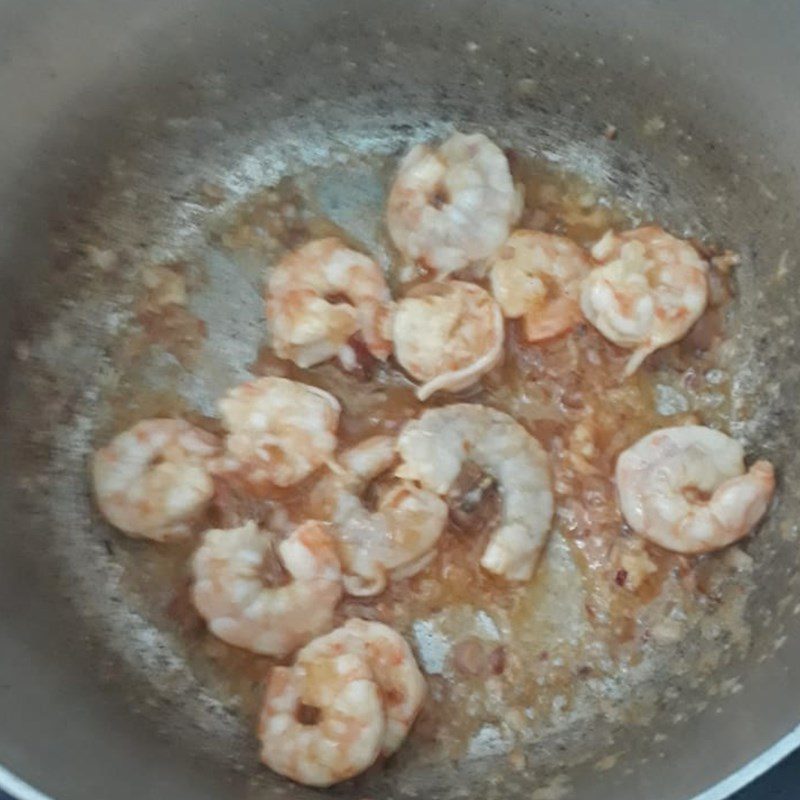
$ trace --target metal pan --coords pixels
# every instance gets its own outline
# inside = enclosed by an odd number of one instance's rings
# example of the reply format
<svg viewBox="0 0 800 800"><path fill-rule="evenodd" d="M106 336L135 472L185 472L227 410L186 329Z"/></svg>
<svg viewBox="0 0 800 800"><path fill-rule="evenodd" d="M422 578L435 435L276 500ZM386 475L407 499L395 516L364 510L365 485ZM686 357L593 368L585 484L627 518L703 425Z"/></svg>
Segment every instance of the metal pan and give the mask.
<svg viewBox="0 0 800 800"><path fill-rule="evenodd" d="M469 758L457 765L410 754L379 773L332 790L337 797L468 797L686 800L723 798L778 760L800 741L800 597L798 593L798 349L800 149L800 6L790 2L610 0L568 0L552 5L526 0L272 0L6 1L0 13L0 599L0 785L24 797L108 800L317 797L255 767L254 747L235 710L213 700L172 642L124 585L122 562L136 553L106 547L86 490L85 456L103 422L102 388L109 379L106 355L133 296L136 267L143 259L170 258L196 241L208 210L194 192L206 180L242 194L307 164L321 164L343 150L393 152L452 128L477 129L578 172L680 232L711 235L743 255L736 302L737 436L774 462L781 477L780 499L768 523L748 546L756 589L742 607L746 642L723 641L711 632L686 656L684 672L650 684L648 712L633 722L613 709L532 749L526 769L514 771L500 755ZM259 312L242 305L231 329L209 309L209 325L229 363L244 365ZM329 207L353 223L355 208L381 204L371 175L346 192L331 172ZM211 260L208 273L228 285L224 264ZM619 131L614 142L601 135L609 123ZM714 660L701 676L702 655Z"/></svg>

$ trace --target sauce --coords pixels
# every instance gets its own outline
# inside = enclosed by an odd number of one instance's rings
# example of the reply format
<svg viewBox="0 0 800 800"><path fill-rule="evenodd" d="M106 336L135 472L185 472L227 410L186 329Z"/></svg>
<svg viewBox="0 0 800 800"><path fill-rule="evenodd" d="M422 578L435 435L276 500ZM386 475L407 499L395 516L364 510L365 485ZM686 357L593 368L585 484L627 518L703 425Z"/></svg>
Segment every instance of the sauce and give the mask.
<svg viewBox="0 0 800 800"><path fill-rule="evenodd" d="M478 525L451 518L431 563L418 575L394 582L377 598L345 598L339 609L340 620L358 616L392 624L411 641L430 682L430 695L412 737L425 744L435 739L452 756L470 749L486 724L501 725L505 736L524 738L570 710L588 681L614 677L624 665L637 664L651 632L645 610L669 592L690 605L698 582L691 579L696 563L644 543L627 530L617 506L612 473L617 454L654 428L692 421L725 429L730 412L729 377L721 366L722 307L730 293L725 273L712 272L712 305L684 340L649 357L634 376L621 378L630 353L608 342L588 324L581 324L565 336L531 345L523 339L518 322L508 322L504 360L471 389L457 396L440 393L423 404L414 397L414 385L393 361L383 364L361 354L358 370L348 374L332 362L305 370L278 358L264 345L249 370L254 376L277 375L315 385L332 393L341 401L340 448L377 433L394 434L425 408L463 401L490 405L510 414L541 442L551 459L556 507L551 546L532 582L510 585L478 568L497 508L477 513ZM274 661L230 647L208 634L189 600L191 543L172 547L128 546L124 558L129 583L145 605L161 609L166 625L182 640L195 672L248 718L254 718L260 700L261 683ZM255 275L286 250L318 236L338 235L357 247L337 226L321 217L295 181L285 180L230 210L210 231L213 242ZM509 154L513 172L526 189L526 207L520 225L568 236L584 247L594 242L610 227L623 228L632 224L625 211L577 178ZM305 518L312 479L257 499L231 485L220 485L208 525L231 528L251 518L283 534ZM159 322L150 303L138 309L145 343L165 348L190 367L199 357L194 343L203 327L173 302L170 319ZM119 399L115 424L142 417L144 408L169 414L169 393L137 391L134 377L121 383L129 393ZM120 350L120 368L135 376L142 338ZM214 429L214 421L188 414L192 422ZM186 406L175 398L171 412L187 414Z"/></svg>

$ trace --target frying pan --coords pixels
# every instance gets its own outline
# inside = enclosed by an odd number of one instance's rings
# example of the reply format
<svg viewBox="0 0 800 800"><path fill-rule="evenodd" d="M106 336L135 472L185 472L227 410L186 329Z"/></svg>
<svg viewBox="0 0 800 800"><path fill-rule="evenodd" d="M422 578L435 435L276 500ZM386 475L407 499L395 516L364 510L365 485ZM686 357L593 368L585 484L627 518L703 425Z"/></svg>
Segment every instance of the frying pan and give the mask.
<svg viewBox="0 0 800 800"><path fill-rule="evenodd" d="M197 187L208 182L235 198L309 166L329 165L323 193L330 215L370 245L379 221L382 185L374 175L339 171L342 152L398 154L412 142L459 130L484 130L499 141L576 172L682 235L709 236L742 254L731 331L736 364L733 434L775 464L782 481L770 519L747 545L755 588L741 605L743 638L735 643L711 634L673 646L685 657L681 673L654 677L642 695L643 713L630 716L612 707L532 746L523 769L512 769L502 753L483 752L454 763L413 750L378 772L330 791L338 797L513 798L713 799L726 797L800 742L800 602L798 564L800 384L798 281L800 182L800 4L721 0L566 0L551 4L529 0L136 0L6 0L0 8L0 520L0 784L27 797L107 800L318 797L256 767L255 746L235 709L216 700L164 630L158 614L125 586L124 570L143 550L110 534L91 508L85 470L86 453L107 424L102 392L115 377L107 353L127 320L140 264L192 253L209 278L205 304L208 338L224 368L204 386L180 384L182 395L203 412L220 389L242 374L262 333L258 292L241 292L229 265L203 243L210 205L198 199ZM155 368L141 380L157 385L165 376ZM616 140L602 136L608 124L617 129Z"/></svg>

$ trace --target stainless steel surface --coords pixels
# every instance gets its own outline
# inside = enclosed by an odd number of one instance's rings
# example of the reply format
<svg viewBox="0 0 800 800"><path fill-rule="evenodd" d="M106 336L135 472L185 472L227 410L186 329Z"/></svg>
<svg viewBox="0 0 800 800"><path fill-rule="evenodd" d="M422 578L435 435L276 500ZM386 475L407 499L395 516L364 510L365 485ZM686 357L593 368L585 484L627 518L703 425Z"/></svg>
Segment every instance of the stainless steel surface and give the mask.
<svg viewBox="0 0 800 800"><path fill-rule="evenodd" d="M633 727L609 714L536 746L526 771L512 771L502 758L469 759L457 768L413 752L380 774L331 790L336 796L560 798L721 798L795 744L800 716L800 594L797 587L799 495L795 441L800 437L797 268L800 143L800 6L794 3L620 1L543 3L508 0L391 3L374 0L140 0L6 1L0 17L0 519L0 765L57 800L318 797L256 769L250 734L186 667L174 645L121 589L118 559L135 555L133 544L111 557L87 495L85 453L106 422L101 392L114 375L107 353L124 322L140 262L193 252L228 296L213 316L209 342L220 344L221 371L184 391L201 408L243 368L261 336L256 275L235 275L202 241L209 213L196 194L203 181L222 183L233 198L283 175L310 170L328 192L330 213L354 225L380 200L380 184L372 173L338 166L347 152L388 153L456 126L488 131L504 142L569 166L684 233L707 234L742 253L734 357L739 365L737 434L775 462L781 477L780 502L750 548L758 587L746 609L754 636L745 657L727 648L717 674L701 682L692 671L664 676L651 717ZM106 272L99 269L90 247L112 250L119 259ZM376 218L368 216L357 236L369 242ZM607 122L620 130L614 143L601 137ZM341 193L343 178L358 189Z"/></svg>

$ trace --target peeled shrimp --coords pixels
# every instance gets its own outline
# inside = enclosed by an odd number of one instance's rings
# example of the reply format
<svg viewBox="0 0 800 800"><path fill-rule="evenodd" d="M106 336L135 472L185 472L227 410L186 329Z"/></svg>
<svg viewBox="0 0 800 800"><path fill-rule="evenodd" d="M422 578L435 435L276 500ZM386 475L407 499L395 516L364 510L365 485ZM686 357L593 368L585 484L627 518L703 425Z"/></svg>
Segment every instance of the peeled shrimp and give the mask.
<svg viewBox="0 0 800 800"><path fill-rule="evenodd" d="M524 335L528 341L538 341L562 335L583 319L579 302L581 283L589 272L590 262L588 256L581 247L565 237L531 230L518 230L513 232L492 261L490 275L492 292L507 319L523 318Z"/></svg>
<svg viewBox="0 0 800 800"><path fill-rule="evenodd" d="M446 504L434 493L407 481L393 480L379 498L374 512L365 507L361 496L371 481L392 466L396 459L394 437L374 436L345 451L340 457L338 470L322 478L312 494L312 507L322 516L332 522L345 575L344 582L346 590L353 595L366 596L380 593L386 587L388 575L408 577L424 567L445 526L448 512Z"/></svg>
<svg viewBox="0 0 800 800"><path fill-rule="evenodd" d="M408 644L396 631L384 624L352 618L341 627L312 641L298 653L297 663L302 664L314 661L322 657L333 657L352 652L367 661L379 689L386 718L386 725L381 746L381 754L388 757L400 747L416 717L426 693L426 684Z"/></svg>
<svg viewBox="0 0 800 800"><path fill-rule="evenodd" d="M625 375L633 374L649 354L683 337L704 311L708 298L707 264L688 242L675 238L658 227L650 226L620 233L608 232L592 247L592 256L603 265L592 270L584 282L581 295L581 307L588 320L610 341L634 351L625 368Z"/></svg>
<svg viewBox="0 0 800 800"><path fill-rule="evenodd" d="M436 273L445 274L461 269L473 262L489 257L502 245L521 212L521 197L514 185L507 160L502 151L483 134L466 135L455 133L437 149L418 144L402 160L388 199L387 220L390 236L402 254Z"/></svg>
<svg viewBox="0 0 800 800"><path fill-rule="evenodd" d="M421 401L442 390L457 391L473 384L501 360L504 337L504 325L501 311L488 292L474 284L460 281L422 284L397 304L392 327L395 356L402 367L416 380L422 382L416 393Z"/></svg>
<svg viewBox="0 0 800 800"><path fill-rule="evenodd" d="M452 488L465 464L471 462L493 477L497 483L502 505L500 525L492 534L481 559L484 568L509 580L528 580L532 575L545 544L553 512L553 497L546 454L536 439L507 414L485 406L457 404L425 411L418 419L408 423L399 436L397 446L402 462L395 473L400 477L418 482L426 489L444 495Z"/></svg>
<svg viewBox="0 0 800 800"><path fill-rule="evenodd" d="M388 320L391 297L381 269L372 259L347 247L337 238L325 238L307 244L286 256L269 274L266 299L266 311L271 330L273 348L280 357L288 359L305 368L338 356L345 367L353 366L355 357L348 340L359 332L370 353L381 360L387 358L391 351L391 345L384 332Z"/></svg>
<svg viewBox="0 0 800 800"><path fill-rule="evenodd" d="M352 653L309 659L292 667L274 667L271 672L258 728L261 745L261 760L274 771L302 784L319 787L326 787L354 776L371 766L379 754L385 731L385 717L381 704L380 692L366 659Z"/></svg>
<svg viewBox="0 0 800 800"><path fill-rule="evenodd" d="M261 654L284 656L332 627L334 610L342 594L341 571L333 539L324 523L309 520L298 528L276 548L283 565L293 580L289 584L272 587L267 585L263 572L265 559L271 554L273 541L270 534L259 530L255 523L250 522L239 528L207 531L192 563L194 582L192 589L193 602L213 634L227 643Z"/></svg>
<svg viewBox="0 0 800 800"><path fill-rule="evenodd" d="M92 465L94 488L100 510L112 525L132 536L164 541L184 538L189 535L212 499L214 486L208 470L209 460L218 454L219 444L216 437L179 419L152 419L142 421L117 436L106 446L95 453Z"/></svg>
<svg viewBox="0 0 800 800"><path fill-rule="evenodd" d="M330 461L337 443L336 431L341 408L337 398L322 389L278 377L264 377L233 388L218 404L228 435L226 439L228 458L221 462L220 471L235 472L255 488L272 484L283 487L302 481L321 465Z"/></svg>
<svg viewBox="0 0 800 800"><path fill-rule="evenodd" d="M774 492L775 479L772 465L766 461L757 461L746 471L742 445L721 432L702 426L687 426L661 429L647 435L619 456L616 468L616 479L621 509L628 524L640 535L669 550L687 554L701 553L723 548L747 535L764 515Z"/></svg>

